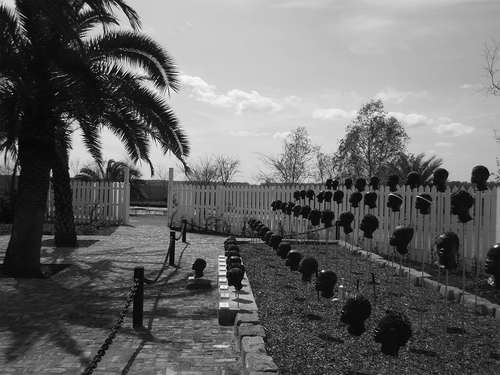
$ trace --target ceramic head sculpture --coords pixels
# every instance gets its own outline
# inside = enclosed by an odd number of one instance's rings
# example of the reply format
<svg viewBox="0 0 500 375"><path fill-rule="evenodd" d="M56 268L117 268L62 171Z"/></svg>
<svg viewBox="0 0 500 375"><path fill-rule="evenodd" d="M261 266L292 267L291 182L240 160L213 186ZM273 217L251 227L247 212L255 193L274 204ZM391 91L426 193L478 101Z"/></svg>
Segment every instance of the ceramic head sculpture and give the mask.
<svg viewBox="0 0 500 375"><path fill-rule="evenodd" d="M341 190L336 190L333 194L333 199L337 204L341 204L343 200L344 196L344 192Z"/></svg>
<svg viewBox="0 0 500 375"><path fill-rule="evenodd" d="M391 356L398 357L399 349L407 343L412 336L412 330L410 321L403 312L387 311L385 316L380 321L377 328L375 330L374 338L375 342L380 343L382 353Z"/></svg>
<svg viewBox="0 0 500 375"><path fill-rule="evenodd" d="M316 292L321 292L322 297L327 298L332 298L334 294L333 290L337 282L337 276L335 272L331 270L321 270L316 277L315 288Z"/></svg>
<svg viewBox="0 0 500 375"><path fill-rule="evenodd" d="M203 272L206 267L206 263L207 264L205 260L201 258L197 258L193 263L192 268L195 272L195 278L200 278L204 276Z"/></svg>
<svg viewBox="0 0 500 375"><path fill-rule="evenodd" d="M315 196L315 194L314 190L310 189L309 188L306 192L306 197L307 197L309 201L314 200Z"/></svg>
<svg viewBox="0 0 500 375"><path fill-rule="evenodd" d="M331 202L333 195L332 191L328 190L326 191L325 192L324 197L324 201L327 202Z"/></svg>
<svg viewBox="0 0 500 375"><path fill-rule="evenodd" d="M239 254L240 252L239 246L235 244L229 244L225 246L225 256L227 257L230 252L233 252Z"/></svg>
<svg viewBox="0 0 500 375"><path fill-rule="evenodd" d="M401 194L397 193L390 193L388 196L387 203L387 207L389 207L390 208L392 212L399 212L401 206L403 202L403 198Z"/></svg>
<svg viewBox="0 0 500 375"><path fill-rule="evenodd" d="M365 297L360 294L354 296L347 299L344 306L341 311L341 316L340 318L341 322L347 324L348 333L354 336L359 336L366 331L365 325L365 321L370 317L372 309L371 304Z"/></svg>
<svg viewBox="0 0 500 375"><path fill-rule="evenodd" d="M277 255L281 257L283 259L287 259L287 256L288 254L291 250L291 246L289 242L284 242L283 240L278 246Z"/></svg>
<svg viewBox="0 0 500 375"><path fill-rule="evenodd" d="M325 186L328 188L326 189L331 189L333 180L334 179L328 178L325 183Z"/></svg>
<svg viewBox="0 0 500 375"><path fill-rule="evenodd" d="M414 189L419 187L420 183L420 175L416 172L413 171L409 173L406 178L406 187L407 185L410 189Z"/></svg>
<svg viewBox="0 0 500 375"><path fill-rule="evenodd" d="M392 235L389 240L390 246L394 246L399 254L404 255L408 253L408 247L413 237L414 233L414 228L404 225L398 225L394 230Z"/></svg>
<svg viewBox="0 0 500 375"><path fill-rule="evenodd" d="M267 245L272 246L271 243L271 238L274 233L270 230L266 232L264 236L263 240Z"/></svg>
<svg viewBox="0 0 500 375"><path fill-rule="evenodd" d="M292 213L293 208L295 205L296 204L292 202L288 202L286 208L286 214L290 216Z"/></svg>
<svg viewBox="0 0 500 375"><path fill-rule="evenodd" d="M369 181L369 186L374 190L379 190L380 181L379 177L375 176L372 176Z"/></svg>
<svg viewBox="0 0 500 375"><path fill-rule="evenodd" d="M356 208L359 207L359 203L363 198L362 194L358 191L354 191L349 198L349 201L352 207Z"/></svg>
<svg viewBox="0 0 500 375"><path fill-rule="evenodd" d="M378 229L379 225L379 221L378 220L374 215L370 214L365 214L360 224L360 228L363 232L364 234L364 238L373 238L373 232Z"/></svg>
<svg viewBox="0 0 500 375"><path fill-rule="evenodd" d="M484 264L484 272L492 276L488 279L488 283L497 289L500 289L500 244L498 243L490 248L487 253L487 257Z"/></svg>
<svg viewBox="0 0 500 375"><path fill-rule="evenodd" d="M433 175L432 182L432 186L434 186L438 192L445 192L446 188L446 184L449 174L447 170L443 168L437 168L434 173Z"/></svg>
<svg viewBox="0 0 500 375"><path fill-rule="evenodd" d="M257 227L263 223L259 220L257 220L253 222L251 226L251 227L253 231L257 231Z"/></svg>
<svg viewBox="0 0 500 375"><path fill-rule="evenodd" d="M302 206L300 205L295 205L292 209L292 210L294 217L298 217L299 216L302 209Z"/></svg>
<svg viewBox="0 0 500 375"><path fill-rule="evenodd" d="M235 267L230 269L226 272L226 276L228 281L228 285L230 286L234 286L234 288L238 291L242 289L242 281L244 277L244 270L239 267Z"/></svg>
<svg viewBox="0 0 500 375"><path fill-rule="evenodd" d="M273 211L276 211L281 209L282 202L281 200L277 200L275 201L271 204ZM274 202L274 206L273 204Z"/></svg>
<svg viewBox="0 0 500 375"><path fill-rule="evenodd" d="M490 175L489 171L485 166L480 165L476 166L472 169L471 178L471 183L476 184L476 190L481 191L487 190L488 188L486 184L486 182Z"/></svg>
<svg viewBox="0 0 500 375"><path fill-rule="evenodd" d="M439 259L434 263L441 268L447 269L456 269L458 266L457 259L460 242L458 237L456 233L449 231L439 234L436 238L434 244L435 250Z"/></svg>
<svg viewBox="0 0 500 375"><path fill-rule="evenodd" d="M319 203L323 203L325 191L320 191L316 196L316 198L318 202Z"/></svg>
<svg viewBox="0 0 500 375"><path fill-rule="evenodd" d="M337 190L339 185L339 181L336 179L332 181L331 188L333 190Z"/></svg>
<svg viewBox="0 0 500 375"><path fill-rule="evenodd" d="M458 216L458 222L462 223L466 223L472 219L469 211L472 207L474 203L474 200L470 193L464 190L459 190L459 191L452 193L450 198L451 208L451 213Z"/></svg>
<svg viewBox="0 0 500 375"><path fill-rule="evenodd" d="M318 226L320 223L321 218L322 214L320 210L316 209L312 209L309 214L308 217L308 218L313 226Z"/></svg>
<svg viewBox="0 0 500 375"><path fill-rule="evenodd" d="M279 245L282 241L282 236L278 234L272 234L270 240L270 246L273 247L274 250L277 250Z"/></svg>
<svg viewBox="0 0 500 375"><path fill-rule="evenodd" d="M323 223L325 228L328 228L333 226L333 220L335 219L335 215L334 212L329 209L326 209L321 212L321 223Z"/></svg>
<svg viewBox="0 0 500 375"><path fill-rule="evenodd" d="M289 267L291 271L297 271L299 268L299 266L302 256L300 252L296 250L290 250L287 254L285 265Z"/></svg>
<svg viewBox="0 0 500 375"><path fill-rule="evenodd" d="M306 189L305 191L304 189L300 191L300 198L304 200L305 200L307 192L306 193Z"/></svg>
<svg viewBox="0 0 500 375"><path fill-rule="evenodd" d="M267 232L271 230L266 226L263 226L259 231L259 236L263 242L264 240L265 242L265 238L264 237Z"/></svg>
<svg viewBox="0 0 500 375"><path fill-rule="evenodd" d="M415 208L420 211L419 212L420 214L425 215L429 214L430 212L430 208L433 202L433 201L432 197L428 194L426 193L422 193L417 195L415 202Z"/></svg>
<svg viewBox="0 0 500 375"><path fill-rule="evenodd" d="M259 223L255 226L254 230L259 237L260 230L265 227L266 227L266 225L260 222L257 222Z"/></svg>
<svg viewBox="0 0 500 375"><path fill-rule="evenodd" d="M301 209L300 214L302 217L302 218L307 219L311 211L311 207L308 205L303 205Z"/></svg>
<svg viewBox="0 0 500 375"><path fill-rule="evenodd" d="M240 256L231 256L226 259L226 269L230 269L233 264L242 264L242 261Z"/></svg>
<svg viewBox="0 0 500 375"><path fill-rule="evenodd" d="M224 244L223 242L225 249L227 245L232 244L237 244L237 241L235 237L233 236L229 236L224 242ZM249 222L250 225L250 220L256 220L254 219L250 219Z"/></svg>
<svg viewBox="0 0 500 375"><path fill-rule="evenodd" d="M352 187L353 182L351 178L347 178L344 183L344 184L346 188L346 189L350 190Z"/></svg>
<svg viewBox="0 0 500 375"><path fill-rule="evenodd" d="M393 192L397 191L398 185L400 179L398 175L392 174L393 175L389 175L387 181L386 180L386 185L388 186L390 191Z"/></svg>
<svg viewBox="0 0 500 375"><path fill-rule="evenodd" d="M377 207L376 203L377 199L377 193L376 193L373 191L368 191L364 196L364 205L367 205L369 208L370 209L376 208Z"/></svg>
<svg viewBox="0 0 500 375"><path fill-rule="evenodd" d="M294 191L293 196L296 201L300 200L301 196L300 195L300 191L296 190L298 191Z"/></svg>
<svg viewBox="0 0 500 375"><path fill-rule="evenodd" d="M355 189L360 192L364 191L367 184L365 179L363 178L357 178L355 182Z"/></svg>
<svg viewBox="0 0 500 375"><path fill-rule="evenodd" d="M354 222L354 217L353 213L349 211L345 211L340 214L339 219L339 225L342 227L345 234L349 234L353 232L352 225L353 220Z"/></svg>
<svg viewBox="0 0 500 375"><path fill-rule="evenodd" d="M305 257L300 263L298 269L298 270L302 275L302 281L307 282L311 282L312 277L313 273L316 277L317 276L319 267L318 263L316 259L312 257Z"/></svg>
<svg viewBox="0 0 500 375"><path fill-rule="evenodd" d="M283 214L284 212L286 215L287 202L284 202L284 200L281 204L280 208Z"/></svg>

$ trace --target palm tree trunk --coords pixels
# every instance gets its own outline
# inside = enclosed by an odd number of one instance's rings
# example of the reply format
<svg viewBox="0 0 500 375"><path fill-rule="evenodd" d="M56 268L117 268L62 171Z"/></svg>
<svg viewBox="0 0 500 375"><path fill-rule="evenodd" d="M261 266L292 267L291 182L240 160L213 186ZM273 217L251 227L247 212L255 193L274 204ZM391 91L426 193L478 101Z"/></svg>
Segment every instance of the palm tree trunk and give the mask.
<svg viewBox="0 0 500 375"><path fill-rule="evenodd" d="M54 239L56 247L77 247L77 236L74 219L74 215L72 197L72 191L69 170L67 166L67 160L64 161L55 161L52 170L53 175L52 182L52 187L54 194L54 198L55 214L54 219L55 235Z"/></svg>
<svg viewBox="0 0 500 375"><path fill-rule="evenodd" d="M18 185L18 190L11 236L1 269L2 275L7 276L24 278L33 277L43 277L40 266L41 244L46 205L49 188L50 164L47 156L42 152L35 151L21 157L21 154L27 154L20 148L21 168Z"/></svg>

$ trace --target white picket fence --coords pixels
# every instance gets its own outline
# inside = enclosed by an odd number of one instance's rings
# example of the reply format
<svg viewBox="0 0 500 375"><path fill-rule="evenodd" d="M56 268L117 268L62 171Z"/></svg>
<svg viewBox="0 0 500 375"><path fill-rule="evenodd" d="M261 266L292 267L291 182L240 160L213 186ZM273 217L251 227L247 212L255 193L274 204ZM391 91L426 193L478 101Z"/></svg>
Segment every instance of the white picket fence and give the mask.
<svg viewBox="0 0 500 375"><path fill-rule="evenodd" d="M117 224L129 224L130 189L129 183L117 182L110 183L108 182L94 183L78 181L72 181L73 201L73 206L75 222L79 224L99 221ZM52 188L50 190L47 204L46 217L46 222L52 222L54 215L54 200Z"/></svg>
<svg viewBox="0 0 500 375"><path fill-rule="evenodd" d="M498 187L482 192L476 192L471 187L468 191L475 198L475 204L469 212L474 219L465 224L457 222L457 217L451 214L450 196L458 188L441 193L427 187L411 190L401 185L398 191L403 197L403 204L399 212L393 212L387 207L388 187L382 186L377 192L377 207L371 210L361 201L357 209L350 206L349 197L353 190L340 189L344 192L344 198L341 204L332 201L320 203L315 199L311 201L295 201L293 195L294 191L312 188L316 194L326 187L298 186L294 187L236 186L227 187L219 186L198 186L180 182L175 183L171 180L168 200L170 225L180 225L183 219L198 227L234 234L240 234L249 218L255 218L265 223L275 234L281 228L286 236L292 233L302 233L316 229L321 229L322 224L316 228L311 227L309 220L272 210L271 203L276 200L310 206L322 210L329 208L334 212L336 220L343 211L351 211L355 218L353 225L354 231L348 239L341 229L340 239L360 244L364 248L387 254L393 253L389 243L389 239L395 227L403 224L412 226L415 231L409 247L411 260L429 262L433 256L433 244L436 236L445 231L455 232L461 241L460 256L465 256L467 268L471 267L475 258L482 265L489 247L500 241L500 204ZM379 228L373 233L373 239L364 239L363 232L359 230L360 221L368 213L375 215L379 222ZM430 214L422 215L415 208L415 197L421 193L427 193L433 198ZM325 229L317 232L323 240L328 233L330 239L335 237L335 228L329 230Z"/></svg>

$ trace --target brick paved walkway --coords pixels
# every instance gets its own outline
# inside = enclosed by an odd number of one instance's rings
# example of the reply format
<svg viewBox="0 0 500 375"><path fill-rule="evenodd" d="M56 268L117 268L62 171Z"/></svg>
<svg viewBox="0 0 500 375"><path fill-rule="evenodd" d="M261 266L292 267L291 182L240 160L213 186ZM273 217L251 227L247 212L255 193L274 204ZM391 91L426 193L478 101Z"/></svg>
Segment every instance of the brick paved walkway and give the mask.
<svg viewBox="0 0 500 375"><path fill-rule="evenodd" d="M86 247L58 249L48 246L42 248L42 262L71 265L50 279L18 279L0 278L0 374L42 373L47 374L82 374L109 333L122 309L133 281L133 269L137 266L144 266L147 278L154 278L164 261L169 241L170 231L166 226L165 217L131 217L131 226L120 226L111 236L81 236L80 240ZM176 264L179 268L169 267L157 283L145 286L144 313L144 330L132 329L132 306L128 313L124 324L94 374L186 374L240 374L241 368L233 328L218 326L217 256L223 253L223 237L187 234L187 243L176 241ZM187 278L193 274L192 263L198 256L208 261L204 276L212 281L212 290L185 290ZM9 236L0 236L0 262L2 262Z"/></svg>

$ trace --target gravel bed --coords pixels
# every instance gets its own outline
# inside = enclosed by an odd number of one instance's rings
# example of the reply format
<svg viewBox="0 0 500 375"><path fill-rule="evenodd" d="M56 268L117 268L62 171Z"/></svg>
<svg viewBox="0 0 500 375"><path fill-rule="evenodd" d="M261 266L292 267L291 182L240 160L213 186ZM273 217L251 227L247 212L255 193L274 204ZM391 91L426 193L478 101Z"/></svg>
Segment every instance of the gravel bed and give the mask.
<svg viewBox="0 0 500 375"><path fill-rule="evenodd" d="M346 325L340 322L340 313L344 304L342 300L334 301L319 296L315 290L315 278L310 282L302 282L300 272L290 270L272 247L258 240L254 243L240 244L241 254L259 311L259 315L266 333L266 348L279 368L279 374L349 374L356 370L358 374L465 374L498 375L500 371L500 322L490 317L477 315L457 302L447 301L436 292L411 284L408 278L400 278L387 268L377 267L355 252L351 252L338 245L312 244L292 244L292 249L300 251L303 258L309 256L318 260L319 270L331 269L337 274L339 282L344 277L349 295L363 294L371 302L372 310L370 318L365 322L366 332L357 337L349 334ZM387 309L405 313L412 324L412 338L399 351L398 358L381 353L381 344L374 342L374 332ZM449 286L453 282L461 281L461 275L452 276L449 271ZM372 285L372 272L377 284ZM442 272L441 277L443 284L446 280ZM483 289L492 288L486 284Z"/></svg>

